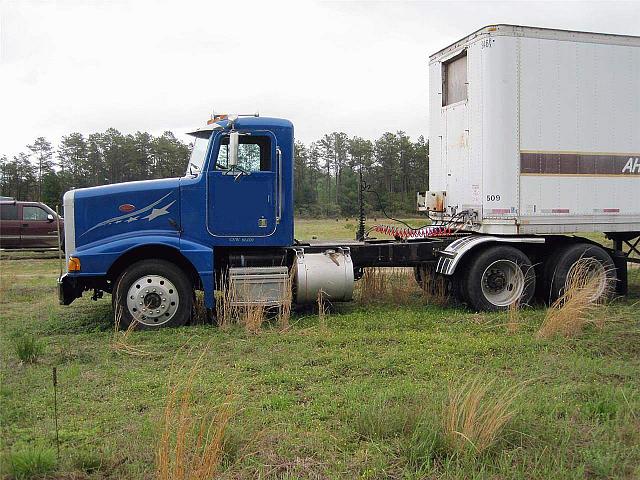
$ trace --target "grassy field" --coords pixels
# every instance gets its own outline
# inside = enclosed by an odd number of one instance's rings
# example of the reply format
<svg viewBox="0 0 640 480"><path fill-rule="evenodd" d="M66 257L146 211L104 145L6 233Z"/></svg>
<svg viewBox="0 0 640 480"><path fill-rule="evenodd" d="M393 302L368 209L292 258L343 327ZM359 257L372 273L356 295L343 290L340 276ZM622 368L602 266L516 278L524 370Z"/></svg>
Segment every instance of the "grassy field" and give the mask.
<svg viewBox="0 0 640 480"><path fill-rule="evenodd" d="M256 335L237 325L223 330L207 324L153 332L114 333L109 295L95 303L84 297L69 307L58 306L55 289L57 259L0 259L0 356L2 363L0 390L0 433L4 473L42 474L54 478L190 478L185 475L166 475L156 457L162 443L169 385L194 375L184 404L171 411L179 418L194 419L181 433L194 430L198 420L228 404L231 414L226 429L222 429L220 478L497 478L640 478L640 269L631 270L629 296L597 309L586 329L577 337L542 340L535 337L546 312L541 307L516 314L478 314L459 307L428 305L409 275L398 274L388 295L333 307L325 317L314 311L295 311L286 330L272 320ZM449 396L468 380L488 385L486 396L478 398L478 417L467 420L473 426L499 417L501 406L508 410L504 426L485 447L466 433L452 434L445 420L457 403ZM298 238L353 238L356 221L301 221L297 225ZM56 453L52 367L57 367L60 458ZM34 354L34 363L20 361L18 351Z"/></svg>

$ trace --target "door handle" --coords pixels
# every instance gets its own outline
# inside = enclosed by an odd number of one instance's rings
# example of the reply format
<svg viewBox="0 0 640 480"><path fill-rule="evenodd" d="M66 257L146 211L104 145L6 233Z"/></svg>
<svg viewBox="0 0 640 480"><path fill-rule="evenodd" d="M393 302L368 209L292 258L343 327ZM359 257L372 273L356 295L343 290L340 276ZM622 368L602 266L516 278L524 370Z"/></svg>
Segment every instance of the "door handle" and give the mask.
<svg viewBox="0 0 640 480"><path fill-rule="evenodd" d="M28 223L24 223L23 222L22 227L27 227L30 225Z"/></svg>
<svg viewBox="0 0 640 480"><path fill-rule="evenodd" d="M282 152L279 146L276 147L278 173L277 180L277 212L276 225L280 222L282 215L282 182L283 178L282 173Z"/></svg>

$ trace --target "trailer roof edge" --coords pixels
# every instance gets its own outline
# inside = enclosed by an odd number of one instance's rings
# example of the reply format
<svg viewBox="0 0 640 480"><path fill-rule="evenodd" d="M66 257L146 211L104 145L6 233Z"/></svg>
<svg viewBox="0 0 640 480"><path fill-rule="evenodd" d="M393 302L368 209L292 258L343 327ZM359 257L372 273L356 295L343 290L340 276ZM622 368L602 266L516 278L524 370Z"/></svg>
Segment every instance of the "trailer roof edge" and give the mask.
<svg viewBox="0 0 640 480"><path fill-rule="evenodd" d="M586 31L577 31L562 29L558 29L509 24L491 24L482 27L470 34L429 55L429 60L433 60L436 57L444 53L460 47L475 38L486 34L510 36L517 36L533 38L544 38L571 41L611 44L619 45L636 46L640 47L640 36L605 33Z"/></svg>

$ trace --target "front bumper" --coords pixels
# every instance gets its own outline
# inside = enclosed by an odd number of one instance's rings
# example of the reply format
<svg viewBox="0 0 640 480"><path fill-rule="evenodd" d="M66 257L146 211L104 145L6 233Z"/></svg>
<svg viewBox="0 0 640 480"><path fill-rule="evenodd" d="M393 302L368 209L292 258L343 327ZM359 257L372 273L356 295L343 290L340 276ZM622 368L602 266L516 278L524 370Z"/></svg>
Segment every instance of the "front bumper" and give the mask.
<svg viewBox="0 0 640 480"><path fill-rule="evenodd" d="M73 277L66 273L58 277L58 291L59 303L62 305L69 305L77 298L82 296L83 287L79 283L77 277Z"/></svg>

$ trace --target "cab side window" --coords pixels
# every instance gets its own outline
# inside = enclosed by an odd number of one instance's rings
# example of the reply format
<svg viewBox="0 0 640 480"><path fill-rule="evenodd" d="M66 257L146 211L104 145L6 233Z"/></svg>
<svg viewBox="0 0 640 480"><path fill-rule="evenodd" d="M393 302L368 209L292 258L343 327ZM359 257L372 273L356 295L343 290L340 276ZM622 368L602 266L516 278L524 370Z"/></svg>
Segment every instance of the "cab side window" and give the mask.
<svg viewBox="0 0 640 480"><path fill-rule="evenodd" d="M259 136L241 135L238 151L238 166L248 172L271 171L271 142L269 137L265 136ZM228 170L228 152L229 136L224 136L221 140L218 155L215 166L216 170Z"/></svg>
<svg viewBox="0 0 640 480"><path fill-rule="evenodd" d="M23 220L36 221L47 221L47 212L43 209L39 207L35 206L28 206L24 205L23 208Z"/></svg>
<svg viewBox="0 0 640 480"><path fill-rule="evenodd" d="M0 205L0 220L18 220L18 209L17 205Z"/></svg>

